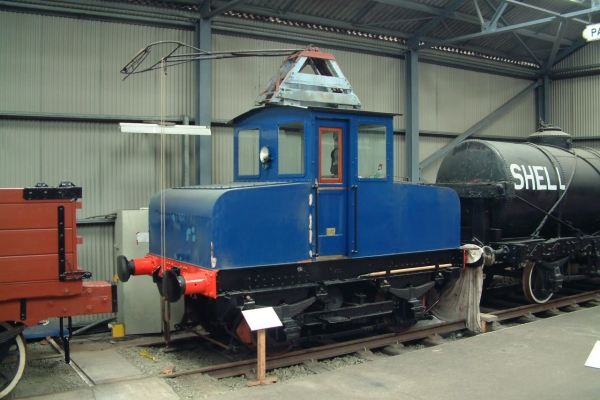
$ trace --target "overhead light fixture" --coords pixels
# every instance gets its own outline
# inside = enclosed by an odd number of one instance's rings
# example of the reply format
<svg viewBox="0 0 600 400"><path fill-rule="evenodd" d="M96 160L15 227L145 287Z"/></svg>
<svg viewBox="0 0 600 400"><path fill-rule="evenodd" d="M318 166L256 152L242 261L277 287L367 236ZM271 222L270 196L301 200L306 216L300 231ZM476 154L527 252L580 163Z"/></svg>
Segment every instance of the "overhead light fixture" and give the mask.
<svg viewBox="0 0 600 400"><path fill-rule="evenodd" d="M179 135L202 136L211 136L211 129L205 126L189 125L165 125L146 123L119 123L121 132L126 133L136 133L159 134Z"/></svg>

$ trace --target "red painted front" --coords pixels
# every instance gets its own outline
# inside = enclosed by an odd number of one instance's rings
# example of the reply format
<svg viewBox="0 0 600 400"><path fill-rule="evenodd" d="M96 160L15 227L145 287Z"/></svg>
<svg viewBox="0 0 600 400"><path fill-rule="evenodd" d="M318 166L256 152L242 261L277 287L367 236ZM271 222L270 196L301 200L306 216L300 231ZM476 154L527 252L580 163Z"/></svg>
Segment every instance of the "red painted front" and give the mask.
<svg viewBox="0 0 600 400"><path fill-rule="evenodd" d="M158 277L162 277L165 271L176 267L180 271L179 275L183 277L186 283L184 295L201 295L212 298L217 298L217 271L208 269L180 261L161 257L153 254L149 254L144 257L133 259L134 271L134 275L152 275L156 272ZM161 267L164 260L164 268Z"/></svg>

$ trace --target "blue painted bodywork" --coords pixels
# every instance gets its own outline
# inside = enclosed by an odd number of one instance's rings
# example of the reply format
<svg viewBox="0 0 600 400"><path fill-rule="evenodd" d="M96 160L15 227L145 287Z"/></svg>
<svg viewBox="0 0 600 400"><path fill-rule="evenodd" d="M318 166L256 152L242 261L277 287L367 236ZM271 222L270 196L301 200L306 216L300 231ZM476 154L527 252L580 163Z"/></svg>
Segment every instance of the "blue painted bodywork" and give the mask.
<svg viewBox="0 0 600 400"><path fill-rule="evenodd" d="M251 110L234 120L234 184L226 186L211 186L176 188L165 191L165 244L167 257L208 268L223 269L282 264L311 260L315 261L324 256L363 257L458 248L460 244L460 212L459 199L455 192L447 188L393 181L393 115L356 111L282 106ZM386 131L385 178L358 178L358 127L363 124L384 126ZM304 124L304 150L304 173L295 175L281 175L278 171L278 125L292 122ZM318 132L321 127L341 129L343 142L339 157L343 160L342 183L320 182L318 170L319 157ZM267 166L260 166L256 176L240 176L238 172L238 132L247 129L259 129L259 147L267 146L273 159ZM155 195L150 204L150 252L160 255L160 195Z"/></svg>

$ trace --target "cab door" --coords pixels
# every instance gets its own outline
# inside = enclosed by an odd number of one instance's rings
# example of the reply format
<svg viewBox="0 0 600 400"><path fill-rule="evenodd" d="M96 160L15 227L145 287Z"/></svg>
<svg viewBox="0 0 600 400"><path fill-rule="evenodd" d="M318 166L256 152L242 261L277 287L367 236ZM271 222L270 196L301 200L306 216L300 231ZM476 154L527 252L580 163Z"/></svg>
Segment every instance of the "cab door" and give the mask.
<svg viewBox="0 0 600 400"><path fill-rule="evenodd" d="M333 121L324 121L318 125L318 160L317 211L317 255L322 256L348 255L347 233L348 223L347 219L348 179L347 169L348 151L348 130L345 123Z"/></svg>

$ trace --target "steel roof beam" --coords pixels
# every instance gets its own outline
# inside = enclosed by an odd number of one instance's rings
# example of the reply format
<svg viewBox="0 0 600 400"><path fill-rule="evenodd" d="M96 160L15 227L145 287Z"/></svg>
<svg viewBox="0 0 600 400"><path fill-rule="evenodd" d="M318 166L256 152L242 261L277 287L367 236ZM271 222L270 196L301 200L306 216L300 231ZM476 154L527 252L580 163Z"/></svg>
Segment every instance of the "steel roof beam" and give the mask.
<svg viewBox="0 0 600 400"><path fill-rule="evenodd" d="M419 151L419 62L419 50L414 50L410 50L406 53L405 74L405 149L406 172L408 177L411 182L420 182Z"/></svg>
<svg viewBox="0 0 600 400"><path fill-rule="evenodd" d="M196 125L202 125L210 127L212 122L212 84L213 72L211 60L202 60L197 62L195 66L197 75L196 86ZM196 158L197 183L201 185L212 183L212 140L211 136L197 136L194 143ZM197 21L195 34L196 38L195 46L207 52L212 51L212 41L213 21L209 18L202 18ZM201 13L208 16L210 15L210 1L205 1L202 5Z"/></svg>
<svg viewBox="0 0 600 400"><path fill-rule="evenodd" d="M544 8L514 0L503 0L505 1L512 4L523 7L532 9L537 11L555 16L559 17L563 16L560 13L549 10ZM589 25L589 22L578 18L572 18L572 20L581 23L585 25Z"/></svg>
<svg viewBox="0 0 600 400"><path fill-rule="evenodd" d="M492 34L516 31L516 30L527 27L541 25L560 19L570 19L577 16L588 14L600 11L600 7L593 7L591 8L572 12L555 16L538 19L512 25L471 34L464 35L444 40L440 40L436 43L443 44L454 43L478 38L488 36ZM553 44L556 40L556 36L553 41Z"/></svg>
<svg viewBox="0 0 600 400"><path fill-rule="evenodd" d="M309 24L324 25L339 29L351 31L360 30L366 33L371 33L376 35L380 35L396 37L404 39L408 39L410 35L403 32L386 29L373 29L363 28L354 25L348 22L335 21L324 18L311 16L305 14L289 13L284 17L294 20L302 21ZM502 52L497 50L478 47L479 46L462 46L459 48L466 50L499 57L503 57L509 59L514 59L514 56ZM251 6L245 5L237 11L265 15L282 16L272 10L263 8L256 6ZM423 41L432 41L436 39L424 37Z"/></svg>
<svg viewBox="0 0 600 400"><path fill-rule="evenodd" d="M499 21L501 17L503 21L502 15L506 9L508 5L506 1L502 1L500 5L497 9L494 10L494 14L489 22L487 23L486 28L492 29L496 29L497 27L498 21Z"/></svg>
<svg viewBox="0 0 600 400"><path fill-rule="evenodd" d="M515 38L532 58L542 67L543 63L525 42L517 32L511 32ZM489 0L485 0L486 4L494 11L495 15L499 14L499 21L505 25L509 25L505 18L501 16L502 12L499 13L500 7L497 10ZM507 6L507 4L504 0L500 6ZM492 27L495 29L498 21L496 21L496 26Z"/></svg>
<svg viewBox="0 0 600 400"><path fill-rule="evenodd" d="M575 52L584 47L589 43L584 40L585 39L580 39L573 44L573 45L568 48L562 50L556 57L554 64L555 65L557 64Z"/></svg>
<svg viewBox="0 0 600 400"><path fill-rule="evenodd" d="M454 0L450 5L446 7L443 11L434 18L423 25L415 32L409 40L409 44L413 47L418 46L419 39L428 33L437 26L452 13L458 9L464 2L464 0Z"/></svg>
<svg viewBox="0 0 600 400"><path fill-rule="evenodd" d="M427 167L444 156L464 140L477 133L492 123L505 113L519 100L525 95L542 84L541 80L537 80L529 85L524 89L503 104L491 113L476 123L445 146L432 154L420 163L420 168L423 169Z"/></svg>
<svg viewBox="0 0 600 400"><path fill-rule="evenodd" d="M544 69L544 74L548 74L553 65L560 46L560 40L563 36L565 32L568 21L560 21L557 31L556 36L556 40L553 45L549 56Z"/></svg>
<svg viewBox="0 0 600 400"><path fill-rule="evenodd" d="M379 3L422 12L435 15L440 15L444 9L417 2L412 0L375 0ZM476 16L455 11L449 14L448 18L477 25L480 25L479 17ZM554 36L526 29L522 29L517 32L525 36L535 38L540 40L554 43ZM572 41L564 39L563 40L562 44L567 45L571 45Z"/></svg>
<svg viewBox="0 0 600 400"><path fill-rule="evenodd" d="M223 5L209 12L204 18L210 19L214 17L215 16L219 15L231 10L232 9L236 6L241 3L245 0L230 0L230 1Z"/></svg>

